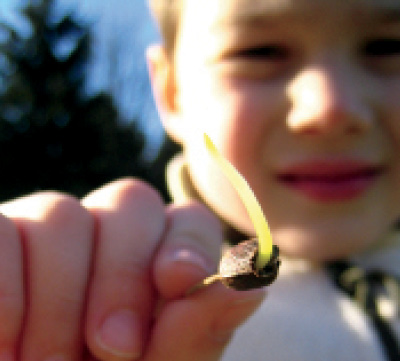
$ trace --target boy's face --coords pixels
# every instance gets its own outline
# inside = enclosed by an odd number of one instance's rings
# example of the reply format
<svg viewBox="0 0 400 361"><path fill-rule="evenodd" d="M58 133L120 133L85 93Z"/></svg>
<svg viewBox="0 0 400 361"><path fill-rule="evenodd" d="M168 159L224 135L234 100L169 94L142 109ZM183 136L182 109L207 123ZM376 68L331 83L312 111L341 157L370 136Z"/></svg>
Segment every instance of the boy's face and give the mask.
<svg viewBox="0 0 400 361"><path fill-rule="evenodd" d="M224 177L205 153L203 143L203 131L208 134L220 150L247 179L261 203L272 230L274 239L283 253L299 257L323 259L347 255L373 247L400 215L400 1L394 0L185 0L180 29L177 39L175 63L157 67L170 75L158 78L168 80L153 82L163 106L162 115L167 130L183 144L194 183L204 198L222 215L243 230L251 230L252 226L239 199Z"/></svg>

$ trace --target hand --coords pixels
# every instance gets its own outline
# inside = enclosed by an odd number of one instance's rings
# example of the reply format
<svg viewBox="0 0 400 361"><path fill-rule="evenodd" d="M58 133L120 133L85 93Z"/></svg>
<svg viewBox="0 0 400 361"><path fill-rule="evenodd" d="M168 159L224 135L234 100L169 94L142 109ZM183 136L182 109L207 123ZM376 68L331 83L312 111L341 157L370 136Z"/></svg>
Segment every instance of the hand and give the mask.
<svg viewBox="0 0 400 361"><path fill-rule="evenodd" d="M78 360L83 348L81 327L85 308L84 302L89 278L93 246L93 217L80 205L79 201L71 197L50 192L31 195L0 205L2 215L0 224L0 361L8 361L45 360L49 357L67 355L66 360Z"/></svg>
<svg viewBox="0 0 400 361"><path fill-rule="evenodd" d="M0 342L0 361L35 361L57 356L53 361L113 361L136 360L157 361L166 359L181 360L217 360L235 328L258 306L264 296L262 291L240 292L229 290L221 285L215 285L186 297L185 292L195 283L216 270L222 233L218 221L205 207L194 203L178 206L165 206L156 192L143 182L132 180L120 180L94 192L80 202L70 197L54 193L41 193L16 200L0 206L4 216L0 218Z"/></svg>

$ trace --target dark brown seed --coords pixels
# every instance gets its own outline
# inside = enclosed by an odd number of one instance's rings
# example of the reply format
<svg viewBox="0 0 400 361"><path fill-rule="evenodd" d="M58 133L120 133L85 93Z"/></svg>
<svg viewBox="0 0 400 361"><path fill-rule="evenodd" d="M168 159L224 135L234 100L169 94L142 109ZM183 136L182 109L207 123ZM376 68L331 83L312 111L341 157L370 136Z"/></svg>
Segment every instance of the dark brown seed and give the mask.
<svg viewBox="0 0 400 361"><path fill-rule="evenodd" d="M249 290L254 288L258 288L266 286L274 282L277 277L280 264L278 247L274 244L272 257L265 267L261 269L257 269L256 264L256 260L258 252L258 243L257 239L252 239L240 243L237 245L229 249L223 256L220 262L218 275L219 280L228 287L238 290Z"/></svg>
<svg viewBox="0 0 400 361"><path fill-rule="evenodd" d="M219 266L219 272L206 278L189 289L186 293L188 296L205 287L215 282L220 281L226 286L238 290L249 290L255 288L260 288L268 285L274 282L277 277L280 264L279 255L279 250L277 246L273 245L273 252L270 260L265 267L261 269L257 269L256 264L256 260L258 252L258 243L257 239L250 239L230 248L222 257Z"/></svg>

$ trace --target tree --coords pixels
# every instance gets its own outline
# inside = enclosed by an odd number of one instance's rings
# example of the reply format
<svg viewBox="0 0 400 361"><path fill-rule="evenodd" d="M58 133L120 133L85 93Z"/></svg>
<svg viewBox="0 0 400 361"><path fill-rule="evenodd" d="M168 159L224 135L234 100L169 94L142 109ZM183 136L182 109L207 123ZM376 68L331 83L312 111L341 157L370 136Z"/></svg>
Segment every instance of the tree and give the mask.
<svg viewBox="0 0 400 361"><path fill-rule="evenodd" d="M84 94L85 76L90 54L91 35L89 27L75 20L73 14L66 14L57 21L52 12L54 0L31 1L21 11L31 26L30 36L22 35L11 27L3 24L1 31L7 35L0 46L0 83L5 85L0 87L0 162L2 169L2 176L0 182L0 201L9 198L40 189L57 189L79 196L109 180L122 176L130 175L145 177L149 173L148 166L142 160L141 155L144 145L144 137L134 121L124 126L119 120L119 115L110 96L104 93L90 96Z"/></svg>

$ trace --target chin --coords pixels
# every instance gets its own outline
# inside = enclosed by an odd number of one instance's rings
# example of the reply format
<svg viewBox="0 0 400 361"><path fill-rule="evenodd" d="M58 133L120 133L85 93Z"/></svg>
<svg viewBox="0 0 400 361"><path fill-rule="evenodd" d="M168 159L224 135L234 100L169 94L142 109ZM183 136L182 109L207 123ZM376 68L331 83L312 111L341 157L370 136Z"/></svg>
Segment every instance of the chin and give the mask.
<svg viewBox="0 0 400 361"><path fill-rule="evenodd" d="M274 238L274 240L279 247L282 255L291 258L305 259L314 262L323 262L352 257L359 253L363 253L369 248L373 242L369 243L365 243L365 238L356 237L340 237L331 234L327 235L319 234L315 234L308 232L300 232L296 230L294 231L289 231L279 232Z"/></svg>

